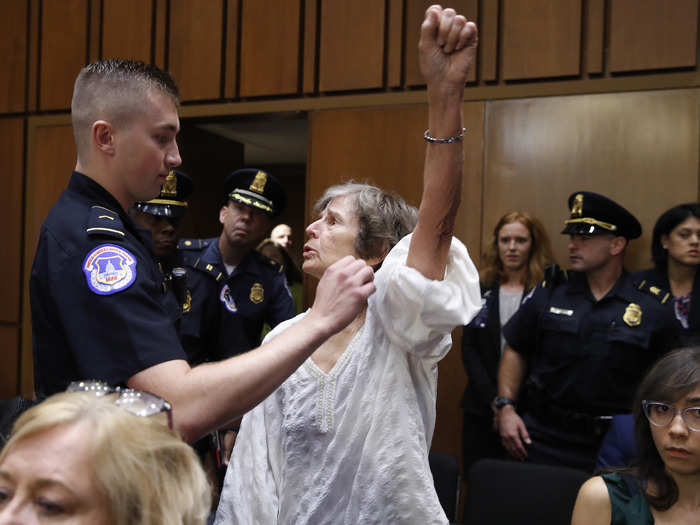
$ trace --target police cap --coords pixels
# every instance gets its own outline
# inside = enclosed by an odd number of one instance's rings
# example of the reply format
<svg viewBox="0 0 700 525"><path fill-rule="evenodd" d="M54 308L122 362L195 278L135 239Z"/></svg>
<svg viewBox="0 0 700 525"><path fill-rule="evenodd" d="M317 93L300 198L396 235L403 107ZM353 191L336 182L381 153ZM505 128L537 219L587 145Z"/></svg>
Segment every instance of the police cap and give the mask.
<svg viewBox="0 0 700 525"><path fill-rule="evenodd" d="M565 227L561 234L591 235L607 233L631 239L638 238L642 232L641 224L630 212L614 201L602 195L592 192L580 191L572 194L568 200L569 207L571 211L570 218L565 221Z"/></svg>
<svg viewBox="0 0 700 525"><path fill-rule="evenodd" d="M286 193L277 179L266 172L255 168L246 168L234 171L225 181L224 185L227 198L262 211L271 216L277 216L282 213L286 205Z"/></svg>
<svg viewBox="0 0 700 525"><path fill-rule="evenodd" d="M157 198L147 201L135 203L135 208L144 213L168 218L179 219L185 214L188 205L186 200L193 190L193 183L190 177L178 170L171 170L163 184L160 192Z"/></svg>

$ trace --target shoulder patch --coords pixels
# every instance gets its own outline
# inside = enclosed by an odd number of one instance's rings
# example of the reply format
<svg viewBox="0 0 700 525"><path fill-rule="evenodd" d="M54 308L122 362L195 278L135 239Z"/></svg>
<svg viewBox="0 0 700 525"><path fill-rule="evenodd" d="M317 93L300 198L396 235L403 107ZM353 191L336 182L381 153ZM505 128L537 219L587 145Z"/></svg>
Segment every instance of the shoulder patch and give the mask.
<svg viewBox="0 0 700 525"><path fill-rule="evenodd" d="M133 254L122 247L110 244L102 244L90 251L84 259L82 267L88 286L93 293L100 295L110 295L128 288L135 281L137 274L136 270L137 261Z"/></svg>
<svg viewBox="0 0 700 525"><path fill-rule="evenodd" d="M653 296L663 304L666 304L671 298L671 293L664 289L645 280L640 281L642 282L635 283L635 287L640 291Z"/></svg>
<svg viewBox="0 0 700 525"><path fill-rule="evenodd" d="M210 242L210 239L179 239L177 248L180 250L201 250L209 246Z"/></svg>
<svg viewBox="0 0 700 525"><path fill-rule="evenodd" d="M89 236L95 236L95 235L112 237L121 239L125 237L124 227L118 213L100 206L92 206L86 229Z"/></svg>

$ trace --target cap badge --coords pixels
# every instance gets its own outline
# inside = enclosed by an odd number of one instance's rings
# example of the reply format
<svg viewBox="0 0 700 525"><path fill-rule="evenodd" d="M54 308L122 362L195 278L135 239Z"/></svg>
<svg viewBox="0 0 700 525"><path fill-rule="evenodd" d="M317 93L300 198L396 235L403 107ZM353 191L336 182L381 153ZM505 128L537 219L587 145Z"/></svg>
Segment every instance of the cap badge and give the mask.
<svg viewBox="0 0 700 525"><path fill-rule="evenodd" d="M638 304L630 303L626 308L625 312L623 316L623 320L628 326L633 327L641 325L642 312L641 308Z"/></svg>
<svg viewBox="0 0 700 525"><path fill-rule="evenodd" d="M578 216L582 216L583 210L583 194L577 194L574 199L571 210L571 217Z"/></svg>
<svg viewBox="0 0 700 525"><path fill-rule="evenodd" d="M250 295L250 300L255 304L260 304L264 299L264 290L263 286L259 283L255 283L251 288Z"/></svg>
<svg viewBox="0 0 700 525"><path fill-rule="evenodd" d="M173 197L177 195L177 178L175 172L171 170L165 180L162 186L161 193L162 196L169 196Z"/></svg>
<svg viewBox="0 0 700 525"><path fill-rule="evenodd" d="M253 181L249 188L249 190L259 193L264 193L265 186L267 182L267 174L262 171L258 171L255 176Z"/></svg>

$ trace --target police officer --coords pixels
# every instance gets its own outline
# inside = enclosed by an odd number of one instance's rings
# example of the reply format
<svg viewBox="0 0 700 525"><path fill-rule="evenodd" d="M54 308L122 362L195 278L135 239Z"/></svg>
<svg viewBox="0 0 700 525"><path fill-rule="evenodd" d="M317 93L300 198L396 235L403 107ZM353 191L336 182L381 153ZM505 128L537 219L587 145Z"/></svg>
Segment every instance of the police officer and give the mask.
<svg viewBox="0 0 700 525"><path fill-rule="evenodd" d="M257 252L255 248L271 229L273 219L283 211L286 203L286 194L276 178L264 171L256 169L239 169L226 178L224 185L226 200L219 213L222 231L218 238L197 240L188 238L179 243L186 264L190 267L193 300L192 313L182 323L183 336L189 340L188 346L194 347L197 341L211 352L208 359L217 360L245 352L259 345L264 322L273 327L296 314L282 266ZM217 307L211 307L212 297Z"/></svg>
<svg viewBox="0 0 700 525"><path fill-rule="evenodd" d="M600 443L612 415L630 411L637 383L651 364L674 345L677 337L673 315L664 292L636 284L623 267L624 252L629 240L641 236L641 226L635 217L620 205L602 195L581 191L571 195L568 201L571 213L562 233L569 235L569 258L572 271L565 272L552 267L504 328L507 345L499 367L498 394L493 403L503 445L514 458L539 463L566 465L592 471ZM525 407L517 404L524 384Z"/></svg>
<svg viewBox="0 0 700 525"><path fill-rule="evenodd" d="M307 316L273 341L243 356L216 363L189 367L174 326L164 307L164 279L154 260L149 241L126 213L136 201L147 201L157 196L170 171L181 163L176 137L179 129L177 88L168 74L148 64L119 59L95 62L82 69L74 85L71 116L77 152L77 163L68 185L42 225L30 279L35 385L39 395L63 391L72 380L95 379L152 392L171 402L174 425L189 442L237 418L274 390L330 336L344 328L360 312L374 288L372 270L363 261L345 258L330 268L319 282L315 302Z"/></svg>
<svg viewBox="0 0 700 525"><path fill-rule="evenodd" d="M150 232L152 241L153 252L157 263L164 275L170 292L176 304L176 319L179 323L180 316L188 314L191 308L191 294L187 286L187 275L177 248L178 240L178 229L182 218L186 212L188 204L186 200L193 190L192 179L180 170L171 170L165 180L158 196L154 199L136 202L128 212L138 226Z"/></svg>

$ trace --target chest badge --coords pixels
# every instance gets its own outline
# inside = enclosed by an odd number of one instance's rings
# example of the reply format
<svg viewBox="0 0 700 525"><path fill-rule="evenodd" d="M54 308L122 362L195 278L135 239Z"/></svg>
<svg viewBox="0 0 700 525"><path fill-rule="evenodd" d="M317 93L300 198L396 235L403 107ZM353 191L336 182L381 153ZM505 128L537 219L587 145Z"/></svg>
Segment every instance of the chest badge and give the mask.
<svg viewBox="0 0 700 525"><path fill-rule="evenodd" d="M626 308L625 312L623 316L623 320L628 326L633 327L641 325L642 314L642 310L639 305L634 303L630 303Z"/></svg>
<svg viewBox="0 0 700 525"><path fill-rule="evenodd" d="M111 295L127 288L135 281L137 261L131 252L117 245L104 244L97 247L88 253L83 262L83 269L89 289L99 295Z"/></svg>
<svg viewBox="0 0 700 525"><path fill-rule="evenodd" d="M230 290L230 289L227 283L221 290L219 299L224 305L229 312L233 313L237 313L237 307Z"/></svg>
<svg viewBox="0 0 700 525"><path fill-rule="evenodd" d="M264 299L264 290L263 286L259 283L255 283L251 288L250 293L250 300L255 304L260 304Z"/></svg>

